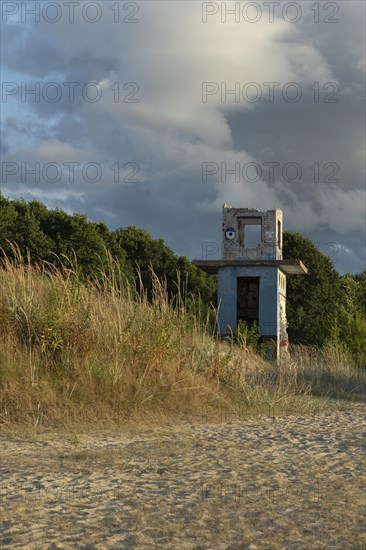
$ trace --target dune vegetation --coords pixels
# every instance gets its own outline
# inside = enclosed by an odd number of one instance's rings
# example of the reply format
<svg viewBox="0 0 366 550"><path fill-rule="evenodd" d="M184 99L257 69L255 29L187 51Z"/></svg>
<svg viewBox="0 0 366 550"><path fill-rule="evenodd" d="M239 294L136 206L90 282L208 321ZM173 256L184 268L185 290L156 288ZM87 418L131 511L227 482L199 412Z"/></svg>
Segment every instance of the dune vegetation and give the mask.
<svg viewBox="0 0 366 550"><path fill-rule="evenodd" d="M58 268L47 262L33 264L18 253L11 258L3 257L0 274L0 420L3 427L20 424L36 428L43 427L96 424L113 426L122 422L160 418L203 419L223 417L246 417L259 414L314 413L329 407L338 407L343 400L358 400L365 394L366 371L355 364L353 358L341 348L294 346L287 360L279 367L268 362L248 344L244 334L221 343L216 333L214 308L203 308L201 302L187 295L187 284L177 275L177 290L174 300L168 293L166 284L151 271L152 293L149 297L142 285L133 285L118 272L118 265L110 256L108 273L98 274L94 281L80 280L76 269Z"/></svg>

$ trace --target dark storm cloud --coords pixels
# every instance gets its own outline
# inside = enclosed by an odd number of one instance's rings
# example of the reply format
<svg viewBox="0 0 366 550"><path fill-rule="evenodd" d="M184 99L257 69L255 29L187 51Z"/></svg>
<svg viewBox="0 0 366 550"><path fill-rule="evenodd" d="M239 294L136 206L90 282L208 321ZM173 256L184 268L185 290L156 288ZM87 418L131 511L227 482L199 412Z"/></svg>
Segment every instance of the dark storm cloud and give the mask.
<svg viewBox="0 0 366 550"><path fill-rule="evenodd" d="M97 83L104 95L96 103L88 101L77 92L72 103L65 93L58 102L29 100L19 105L19 93L8 101L9 114L5 121L3 160L10 162L66 163L79 161L80 166L71 184L66 173L54 184L43 178L37 183L21 182L18 175L10 176L3 188L11 196L38 197L53 206L58 205L70 211L84 211L94 219L107 221L111 227L138 225L164 239L177 253L200 258L207 243L214 243L219 254L221 206L224 202L267 209L275 206L283 208L285 229L301 232L314 240L322 251L335 258L335 267L341 271L359 271L364 268L364 91L362 6L356 2L339 3L338 24L314 24L308 12L296 25L279 20L274 23L240 24L230 21L224 26L217 17L202 25L200 3L140 3L139 23L134 25L115 25L103 19L94 26L76 18L74 23L3 25L8 47L2 61L9 70L9 80L39 81L42 86L55 81L61 88L64 82ZM302 180L288 183L280 174L270 182L264 169L261 180L255 183L227 176L222 180L220 171L203 182L201 165L207 161L230 168L237 164L278 162L281 170L286 163L295 162L302 167ZM233 102L230 95L224 103L219 93L202 103L202 82L226 83L228 90L236 83L256 82L265 90L264 82L279 81L281 87L273 102ZM94 183L83 180L81 167L89 162L99 163L102 171L102 178ZM284 100L280 90L290 81L302 88L302 98L296 103ZM337 103L325 103L323 85L333 81L339 88L336 94ZM126 103L124 85L130 81L138 85L137 103ZM138 182L125 181L126 163L138 164ZM339 169L332 182L323 181L332 171L325 163L336 163ZM117 162L121 167L121 181L114 182L112 166ZM314 101L314 85L318 81L320 88L319 102ZM122 95L116 103L113 91L116 81ZM314 181L314 165L318 161L320 181Z"/></svg>

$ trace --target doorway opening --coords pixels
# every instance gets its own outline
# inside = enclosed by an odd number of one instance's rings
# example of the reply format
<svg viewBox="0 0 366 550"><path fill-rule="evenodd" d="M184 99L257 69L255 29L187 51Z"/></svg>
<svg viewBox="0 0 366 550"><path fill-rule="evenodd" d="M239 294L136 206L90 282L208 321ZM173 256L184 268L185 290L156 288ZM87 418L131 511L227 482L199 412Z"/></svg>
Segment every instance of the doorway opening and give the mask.
<svg viewBox="0 0 366 550"><path fill-rule="evenodd" d="M239 322L240 321L245 321L249 327L253 325L254 321L259 326L259 277L237 277L237 327Z"/></svg>

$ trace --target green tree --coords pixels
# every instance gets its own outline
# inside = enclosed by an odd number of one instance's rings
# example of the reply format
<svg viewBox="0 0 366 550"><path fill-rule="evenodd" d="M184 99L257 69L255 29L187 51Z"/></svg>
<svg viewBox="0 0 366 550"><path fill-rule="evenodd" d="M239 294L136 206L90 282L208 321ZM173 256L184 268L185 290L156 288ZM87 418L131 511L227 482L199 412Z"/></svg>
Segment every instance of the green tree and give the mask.
<svg viewBox="0 0 366 550"><path fill-rule="evenodd" d="M364 278L347 274L340 279L341 291L335 326L335 332L334 339L346 347L354 356L359 364L366 365L366 330L365 295Z"/></svg>
<svg viewBox="0 0 366 550"><path fill-rule="evenodd" d="M87 216L79 214L69 215L61 210L51 210L43 220L41 226L44 232L53 241L53 256L48 259L56 265L62 264L71 267L76 263L80 274L86 278L96 275L101 271L108 271L108 250L118 262L123 273L130 272L125 252L117 247L117 243L111 238L108 228L104 225L88 221Z"/></svg>
<svg viewBox="0 0 366 550"><path fill-rule="evenodd" d="M195 295L199 295L204 303L207 305L211 304L216 305L217 303L217 275L208 275L202 270L198 268L184 256L182 256L177 258L177 263L176 268L183 276L187 276L187 292Z"/></svg>
<svg viewBox="0 0 366 550"><path fill-rule="evenodd" d="M8 242L13 240L15 232L17 216L18 216L17 212L13 204L8 200L0 193L0 247L8 254L12 251Z"/></svg>
<svg viewBox="0 0 366 550"><path fill-rule="evenodd" d="M349 276L357 283L358 287L357 300L366 318L366 270L363 271L363 272L355 274Z"/></svg>
<svg viewBox="0 0 366 550"><path fill-rule="evenodd" d="M177 291L177 272L179 271L182 284L187 277L187 294L191 294L196 296L200 296L206 304L216 299L216 282L214 277L210 277L191 263L186 257L182 256L177 258L173 251L166 245L162 239L155 239L146 231L133 226L124 228L120 228L115 231L115 234L118 244L126 251L128 258L135 268L135 277L140 269L142 284L151 294L151 268L160 279L166 279L169 293L174 295Z"/></svg>
<svg viewBox="0 0 366 550"><path fill-rule="evenodd" d="M340 277L327 256L319 251L311 241L298 233L283 232L283 254L286 259L301 259L308 269L308 275L295 275L287 277L287 317L289 325L288 331L290 342L322 346L333 338L341 292Z"/></svg>
<svg viewBox="0 0 366 550"><path fill-rule="evenodd" d="M118 264L122 275L131 278L132 272L126 253L118 244L116 239L108 229L106 224L90 222L85 215L78 214L70 215L59 209L50 210L40 201L10 200L0 194L0 246L9 257L13 256L12 243L17 245L24 258L29 254L32 262L47 261L58 267L62 265L78 269L80 275L86 278L93 276L101 271L108 271L109 266L108 249Z"/></svg>
<svg viewBox="0 0 366 550"><path fill-rule="evenodd" d="M36 201L28 203L24 200L18 200L10 201L1 195L0 198L0 211L1 217L0 227L1 231L0 235L0 246L4 249L5 253L11 257L13 256L13 251L9 241L17 245L22 255L26 258L29 252L31 257L39 261L47 258L52 248L52 240L45 235L40 227L38 213L44 206Z"/></svg>

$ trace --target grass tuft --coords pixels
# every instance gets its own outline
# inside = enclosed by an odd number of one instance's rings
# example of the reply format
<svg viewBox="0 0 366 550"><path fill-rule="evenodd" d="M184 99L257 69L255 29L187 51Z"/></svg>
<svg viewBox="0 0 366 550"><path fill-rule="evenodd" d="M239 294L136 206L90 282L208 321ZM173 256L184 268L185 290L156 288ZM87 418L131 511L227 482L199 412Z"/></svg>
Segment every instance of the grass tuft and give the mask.
<svg viewBox="0 0 366 550"><path fill-rule="evenodd" d="M58 269L45 262L34 267L17 253L15 260L3 258L0 270L0 421L4 425L20 424L35 427L99 423L109 425L129 420L138 422L150 418L195 417L206 418L208 410L218 416L224 414L229 416L299 412L308 413L323 409L333 400L362 398L365 394L366 371L358 368L344 351L330 348L323 349L292 347L290 357L280 368L270 364L248 347L230 342L221 343L212 329L211 319L217 314L214 310L208 312L206 321L202 320L201 304L190 300L188 308L184 284L177 276L177 296L173 301L169 299L166 285L152 273L153 291L151 301L143 289L139 290L125 282L111 257L109 271L88 284L80 281L76 270Z"/></svg>

